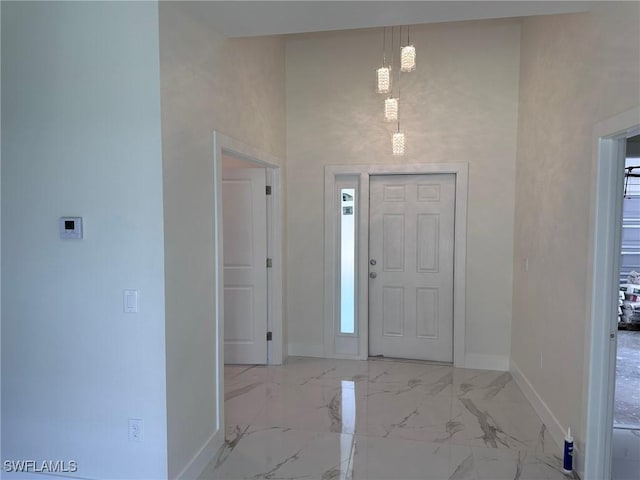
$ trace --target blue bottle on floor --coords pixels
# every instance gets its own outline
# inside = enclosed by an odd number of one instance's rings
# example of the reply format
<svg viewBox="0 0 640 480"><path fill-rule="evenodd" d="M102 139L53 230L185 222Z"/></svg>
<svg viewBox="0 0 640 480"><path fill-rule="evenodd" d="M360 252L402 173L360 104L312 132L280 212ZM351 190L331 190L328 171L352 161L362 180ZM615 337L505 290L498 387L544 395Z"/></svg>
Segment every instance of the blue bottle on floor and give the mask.
<svg viewBox="0 0 640 480"><path fill-rule="evenodd" d="M573 469L572 464L573 466L573 438L571 435L571 431L569 426L565 439L564 443L563 466L563 473L567 474L571 473Z"/></svg>

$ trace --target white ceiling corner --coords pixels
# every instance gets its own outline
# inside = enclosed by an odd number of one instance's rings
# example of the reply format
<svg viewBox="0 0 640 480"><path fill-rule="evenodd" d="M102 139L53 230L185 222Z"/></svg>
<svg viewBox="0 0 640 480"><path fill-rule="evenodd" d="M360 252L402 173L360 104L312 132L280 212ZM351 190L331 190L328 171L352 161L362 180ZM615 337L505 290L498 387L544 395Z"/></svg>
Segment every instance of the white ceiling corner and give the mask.
<svg viewBox="0 0 640 480"><path fill-rule="evenodd" d="M198 16L211 24L212 28L229 37L240 37L314 32L398 25L447 22L457 21L583 12L588 10L595 2L570 1L368 1L287 1L217 1L193 2L192 6L198 10Z"/></svg>

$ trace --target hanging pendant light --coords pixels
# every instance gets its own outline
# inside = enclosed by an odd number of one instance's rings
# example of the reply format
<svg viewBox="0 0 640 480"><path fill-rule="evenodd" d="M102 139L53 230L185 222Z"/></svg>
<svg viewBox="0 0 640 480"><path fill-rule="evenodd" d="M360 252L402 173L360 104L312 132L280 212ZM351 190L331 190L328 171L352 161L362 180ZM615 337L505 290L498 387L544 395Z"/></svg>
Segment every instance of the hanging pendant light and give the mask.
<svg viewBox="0 0 640 480"><path fill-rule="evenodd" d="M387 122L394 122L398 120L399 108L399 99L390 97L385 100L384 120Z"/></svg>
<svg viewBox="0 0 640 480"><path fill-rule="evenodd" d="M416 53L414 45L408 45L401 48L401 72L410 72L415 70L416 66Z"/></svg>
<svg viewBox="0 0 640 480"><path fill-rule="evenodd" d="M385 94L390 93L391 89L391 67L386 67L384 66L377 69L377 93Z"/></svg>
<svg viewBox="0 0 640 480"><path fill-rule="evenodd" d="M392 79L391 66L386 64L386 27L383 27L383 53L382 66L376 70L376 89L377 93L384 94L390 93L392 87L391 83Z"/></svg>
<svg viewBox="0 0 640 480"><path fill-rule="evenodd" d="M389 97L385 103L385 120L387 117L387 112L388 110L387 105L389 105L389 113L394 116L397 123L397 132L394 133L392 137L392 152L393 156L403 156L405 153L405 133L400 131L400 114L399 110L400 90L400 74L398 71L397 78L397 97L395 98ZM393 27L392 29L392 52L393 50ZM402 30L400 27L400 41L402 36ZM392 54L392 65L393 63L393 52Z"/></svg>
<svg viewBox="0 0 640 480"><path fill-rule="evenodd" d="M409 25L407 28L407 45L401 48L400 71L403 72L410 72L416 70L416 50L414 45L410 44L409 29Z"/></svg>
<svg viewBox="0 0 640 480"><path fill-rule="evenodd" d="M404 132L399 131L394 133L392 139L392 154L395 156L403 156L405 153L405 136Z"/></svg>
<svg viewBox="0 0 640 480"><path fill-rule="evenodd" d="M400 119L398 114L397 127L397 132L394 133L392 137L392 152L393 156L405 156L405 150L406 142L405 133L400 130Z"/></svg>

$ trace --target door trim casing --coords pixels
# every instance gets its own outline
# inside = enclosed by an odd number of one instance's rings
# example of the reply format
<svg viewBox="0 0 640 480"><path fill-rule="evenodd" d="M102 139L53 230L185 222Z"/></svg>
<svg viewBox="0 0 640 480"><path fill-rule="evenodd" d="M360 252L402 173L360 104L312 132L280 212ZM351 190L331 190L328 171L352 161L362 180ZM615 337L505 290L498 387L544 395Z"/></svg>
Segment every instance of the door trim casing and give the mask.
<svg viewBox="0 0 640 480"><path fill-rule="evenodd" d="M333 165L325 167L325 190L324 267L325 277L324 300L324 356L334 358L344 358L364 360L368 358L368 296L369 194L369 177L376 175L423 175L444 173L455 175L454 242L453 364L457 367L464 367L466 348L465 335L466 313L466 248L467 226L468 163L429 163L425 164L384 165ZM359 178L357 198L360 207L357 212L358 222L356 291L358 292L357 311L357 351L345 352L336 352L336 339L341 336L337 330L336 287L338 280L337 204L336 185L342 177L355 177Z"/></svg>

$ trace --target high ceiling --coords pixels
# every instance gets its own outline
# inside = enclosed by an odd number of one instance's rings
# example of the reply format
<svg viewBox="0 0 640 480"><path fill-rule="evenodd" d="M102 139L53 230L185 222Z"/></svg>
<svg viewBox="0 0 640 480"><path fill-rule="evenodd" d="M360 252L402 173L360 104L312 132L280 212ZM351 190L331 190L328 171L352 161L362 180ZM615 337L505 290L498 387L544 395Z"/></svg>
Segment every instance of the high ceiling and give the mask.
<svg viewBox="0 0 640 480"><path fill-rule="evenodd" d="M580 12L588 11L593 2L571 1L369 1L292 1L222 1L194 2L192 6L197 10L198 16L205 19L218 31L229 37L238 37L311 32L373 27L483 19Z"/></svg>

